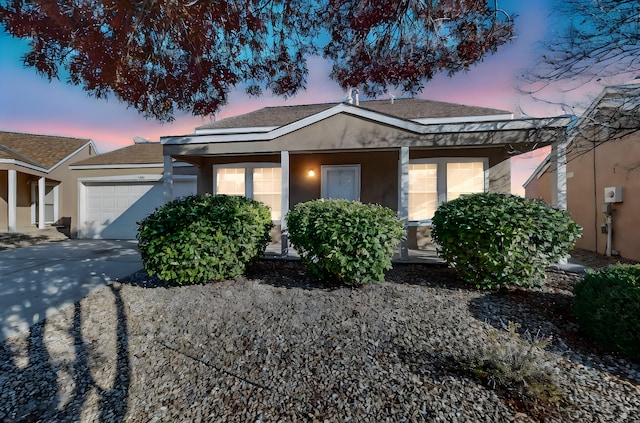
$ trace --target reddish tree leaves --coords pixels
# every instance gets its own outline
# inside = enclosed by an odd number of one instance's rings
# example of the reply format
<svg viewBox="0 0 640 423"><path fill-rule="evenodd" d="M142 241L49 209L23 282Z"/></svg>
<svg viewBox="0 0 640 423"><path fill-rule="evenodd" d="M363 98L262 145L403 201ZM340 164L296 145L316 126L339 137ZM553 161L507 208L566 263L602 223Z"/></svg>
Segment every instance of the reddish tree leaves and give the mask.
<svg viewBox="0 0 640 423"><path fill-rule="evenodd" d="M102 97L112 94L146 116L166 121L172 119L176 110L189 111L196 115L211 115L226 103L229 90L242 85L250 95L260 95L265 88L279 96L290 96L305 88L307 73L306 58L319 53L334 63L331 77L343 87L360 87L367 95L377 95L394 86L415 94L437 72L455 73L480 60L512 37L512 22L503 20L482 0L449 0L422 2L414 0L323 0L319 1L253 0L224 1L195 0L0 0L0 21L10 34L31 40L31 47L23 62L50 79L66 74L70 82L81 86L93 96Z"/></svg>

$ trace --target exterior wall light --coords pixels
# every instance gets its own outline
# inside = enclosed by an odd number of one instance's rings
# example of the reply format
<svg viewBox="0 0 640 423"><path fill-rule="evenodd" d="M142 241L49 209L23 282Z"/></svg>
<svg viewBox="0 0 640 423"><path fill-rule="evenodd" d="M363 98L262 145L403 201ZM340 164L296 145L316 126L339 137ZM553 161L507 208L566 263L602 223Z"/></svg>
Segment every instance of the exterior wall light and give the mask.
<svg viewBox="0 0 640 423"><path fill-rule="evenodd" d="M308 176L310 177L314 177L315 175L315 171L312 169L311 168L308 172Z"/></svg>

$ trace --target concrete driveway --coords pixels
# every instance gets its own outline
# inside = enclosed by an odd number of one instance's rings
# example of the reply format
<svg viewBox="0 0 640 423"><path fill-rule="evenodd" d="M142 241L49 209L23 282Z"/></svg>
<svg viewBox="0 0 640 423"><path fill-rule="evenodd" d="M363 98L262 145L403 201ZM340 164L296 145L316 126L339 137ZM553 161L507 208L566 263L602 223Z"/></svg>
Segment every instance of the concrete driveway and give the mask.
<svg viewBox="0 0 640 423"><path fill-rule="evenodd" d="M53 314L65 305L74 303L98 288L143 268L136 241L90 240L69 240L61 242L57 242L0 251L0 340L25 331L33 324Z"/></svg>

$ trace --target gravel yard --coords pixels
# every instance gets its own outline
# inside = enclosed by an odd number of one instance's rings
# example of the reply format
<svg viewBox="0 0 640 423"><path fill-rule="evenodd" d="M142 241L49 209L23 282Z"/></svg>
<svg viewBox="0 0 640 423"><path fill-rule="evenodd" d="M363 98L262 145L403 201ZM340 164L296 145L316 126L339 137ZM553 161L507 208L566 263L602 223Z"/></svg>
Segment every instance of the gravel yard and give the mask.
<svg viewBox="0 0 640 423"><path fill-rule="evenodd" d="M438 265L398 265L389 273L386 282L355 289L341 287L324 288L308 283L300 262L262 261L244 278L207 285L167 288L140 272L119 283L107 286L31 329L30 333L0 343L0 421L51 422L273 422L277 421L382 422L636 422L640 421L640 366L607 354L581 336L569 312L576 275L550 271L548 282L543 289L483 292L468 288L450 270ZM457 357L487 343L507 339L508 321L520 323L522 332L554 337L543 353L564 398L558 406L528 407L479 381L463 369Z"/></svg>

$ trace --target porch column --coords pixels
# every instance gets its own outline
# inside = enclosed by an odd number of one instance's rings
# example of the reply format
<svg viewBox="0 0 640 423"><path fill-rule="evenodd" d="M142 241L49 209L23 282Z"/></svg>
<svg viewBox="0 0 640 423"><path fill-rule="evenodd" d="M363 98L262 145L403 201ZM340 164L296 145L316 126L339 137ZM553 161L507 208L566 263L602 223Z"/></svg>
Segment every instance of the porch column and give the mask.
<svg viewBox="0 0 640 423"><path fill-rule="evenodd" d="M566 188L567 181L566 168L567 164L566 155L566 144L554 144L552 148L551 159L555 164L556 172L552 172L552 205L561 210L567 210L567 186Z"/></svg>
<svg viewBox="0 0 640 423"><path fill-rule="evenodd" d="M289 197L289 178L290 174L289 169L289 151L281 151L281 184L282 182L281 191L281 255L286 257L288 254L288 233L285 219L288 212L290 204Z"/></svg>
<svg viewBox="0 0 640 423"><path fill-rule="evenodd" d="M408 214L409 208L408 204L409 184L409 147L400 147L400 158L399 162L400 168L400 174L399 189L400 187L398 214L400 219L405 226L405 239L401 242L400 249L400 256L401 260L409 260L408 247L408 238L409 234L408 219Z"/></svg>
<svg viewBox="0 0 640 423"><path fill-rule="evenodd" d="M16 170L9 169L8 172L8 232L12 233L17 231L17 174Z"/></svg>
<svg viewBox="0 0 640 423"><path fill-rule="evenodd" d="M171 155L164 155L164 160L163 183L163 193L164 203L170 202L173 198L173 163Z"/></svg>
<svg viewBox="0 0 640 423"><path fill-rule="evenodd" d="M53 187L53 197L54 197L53 201L54 205L53 214L53 220L55 224L58 224L59 218L59 184L58 184Z"/></svg>
<svg viewBox="0 0 640 423"><path fill-rule="evenodd" d="M46 188L45 181L45 177L38 178L38 229L45 229L45 186Z"/></svg>

